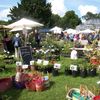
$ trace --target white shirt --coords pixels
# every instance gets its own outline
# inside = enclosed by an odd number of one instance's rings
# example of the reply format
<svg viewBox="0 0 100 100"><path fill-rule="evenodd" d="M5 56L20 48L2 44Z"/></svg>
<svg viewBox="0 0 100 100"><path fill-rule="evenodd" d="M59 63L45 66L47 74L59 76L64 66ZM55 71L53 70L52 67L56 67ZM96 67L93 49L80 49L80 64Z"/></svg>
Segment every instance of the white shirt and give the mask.
<svg viewBox="0 0 100 100"><path fill-rule="evenodd" d="M17 72L15 77L15 81L20 82L21 80L21 73L19 72Z"/></svg>
<svg viewBox="0 0 100 100"><path fill-rule="evenodd" d="M76 50L72 50L71 53L70 58L73 59L77 59L77 51Z"/></svg>

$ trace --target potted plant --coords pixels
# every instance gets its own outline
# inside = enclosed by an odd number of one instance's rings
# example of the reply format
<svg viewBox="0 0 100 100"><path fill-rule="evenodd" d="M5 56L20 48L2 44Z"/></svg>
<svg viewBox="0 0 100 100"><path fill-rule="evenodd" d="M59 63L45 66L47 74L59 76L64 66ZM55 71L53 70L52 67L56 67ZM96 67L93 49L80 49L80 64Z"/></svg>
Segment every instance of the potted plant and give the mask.
<svg viewBox="0 0 100 100"><path fill-rule="evenodd" d="M89 59L91 64L100 65L100 52L97 47L97 44L98 40L93 40L91 44L90 44L85 47L88 51L83 53L85 53L85 54Z"/></svg>
<svg viewBox="0 0 100 100"><path fill-rule="evenodd" d="M64 72L65 75L71 75L72 73L72 71L71 71L69 66L66 66Z"/></svg>
<svg viewBox="0 0 100 100"><path fill-rule="evenodd" d="M49 63L47 67L47 72L51 73L53 68L53 64L51 63Z"/></svg>
<svg viewBox="0 0 100 100"><path fill-rule="evenodd" d="M94 65L90 64L92 63L88 63L87 65L88 69L87 67L87 72L88 76L92 76L92 77L96 76L97 72L96 71L96 67L98 66Z"/></svg>
<svg viewBox="0 0 100 100"><path fill-rule="evenodd" d="M52 72L53 76L58 76L59 75L59 71L61 67L61 64L57 63L55 63L53 67L53 68Z"/></svg>
<svg viewBox="0 0 100 100"><path fill-rule="evenodd" d="M31 71L33 71L37 70L37 66L36 61L30 61L30 67Z"/></svg>
<svg viewBox="0 0 100 100"><path fill-rule="evenodd" d="M74 77L78 76L80 72L79 67L77 63L77 60L73 59L75 60L72 60L72 64L70 65L70 69L72 72L72 76Z"/></svg>
<svg viewBox="0 0 100 100"><path fill-rule="evenodd" d="M54 76L58 76L59 74L58 69L53 68L52 71L52 75Z"/></svg>
<svg viewBox="0 0 100 100"><path fill-rule="evenodd" d="M87 76L87 70L85 66L87 65L79 64L80 70L80 76L84 78Z"/></svg>

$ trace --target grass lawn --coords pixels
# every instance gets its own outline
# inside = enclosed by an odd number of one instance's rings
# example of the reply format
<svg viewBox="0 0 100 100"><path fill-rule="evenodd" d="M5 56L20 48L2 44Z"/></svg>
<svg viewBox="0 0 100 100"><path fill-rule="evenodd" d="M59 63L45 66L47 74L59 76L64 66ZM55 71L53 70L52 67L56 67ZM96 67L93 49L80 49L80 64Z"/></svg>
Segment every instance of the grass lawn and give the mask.
<svg viewBox="0 0 100 100"><path fill-rule="evenodd" d="M81 85L79 84L84 84L88 86L88 88L92 90L94 85L97 88L98 87L96 83L99 79L99 76L94 77L90 77L82 78L80 76L76 77L73 77L69 75L67 76L64 75L64 70L65 66L68 66L71 62L72 61L68 58L64 58L62 57L60 62L62 65L59 76L51 76L51 84L50 88L44 91L40 92L36 92L25 90L27 89L20 90L13 88L5 92L0 94L1 95L4 97L4 100L68 100L64 97L66 97L66 94L67 92L65 88L66 84L71 88L74 87L78 87ZM15 65L10 65L6 68L8 69L2 72L0 72L0 78L3 77L5 77L10 76L15 74ZM83 59L79 59L77 62L81 63L85 63L87 62L83 61Z"/></svg>

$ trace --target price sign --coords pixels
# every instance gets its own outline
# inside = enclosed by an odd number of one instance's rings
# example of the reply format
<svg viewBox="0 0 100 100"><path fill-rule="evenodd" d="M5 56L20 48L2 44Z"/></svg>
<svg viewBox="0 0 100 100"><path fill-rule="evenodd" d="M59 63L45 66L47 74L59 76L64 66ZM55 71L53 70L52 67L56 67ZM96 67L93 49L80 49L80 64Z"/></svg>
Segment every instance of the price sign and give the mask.
<svg viewBox="0 0 100 100"><path fill-rule="evenodd" d="M70 70L77 71L77 65L70 65Z"/></svg>
<svg viewBox="0 0 100 100"><path fill-rule="evenodd" d="M55 69L60 69L61 68L61 64L55 63L54 66Z"/></svg>

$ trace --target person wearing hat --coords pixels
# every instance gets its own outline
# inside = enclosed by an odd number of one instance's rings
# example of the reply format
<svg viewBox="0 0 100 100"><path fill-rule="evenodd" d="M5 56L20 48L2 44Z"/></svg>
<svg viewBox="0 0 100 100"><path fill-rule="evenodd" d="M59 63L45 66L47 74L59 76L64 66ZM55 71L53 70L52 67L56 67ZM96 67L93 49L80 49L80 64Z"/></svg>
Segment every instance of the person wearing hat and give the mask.
<svg viewBox="0 0 100 100"><path fill-rule="evenodd" d="M21 39L19 33L16 33L12 41L15 49L15 58L19 58L20 54L19 53L19 48L21 45Z"/></svg>

